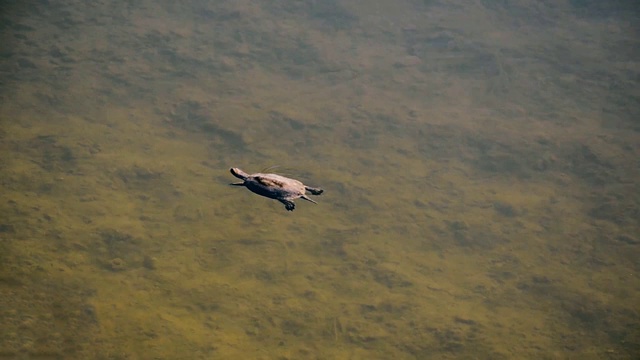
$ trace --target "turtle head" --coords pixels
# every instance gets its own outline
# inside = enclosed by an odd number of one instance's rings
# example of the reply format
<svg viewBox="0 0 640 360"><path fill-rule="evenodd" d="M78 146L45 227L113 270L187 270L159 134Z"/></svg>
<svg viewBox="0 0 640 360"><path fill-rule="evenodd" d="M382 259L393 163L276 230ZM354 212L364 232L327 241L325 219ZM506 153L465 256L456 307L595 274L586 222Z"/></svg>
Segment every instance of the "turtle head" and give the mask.
<svg viewBox="0 0 640 360"><path fill-rule="evenodd" d="M249 174L245 173L245 172L238 168L231 168L230 170L231 174L238 178L242 180L244 180L249 177Z"/></svg>

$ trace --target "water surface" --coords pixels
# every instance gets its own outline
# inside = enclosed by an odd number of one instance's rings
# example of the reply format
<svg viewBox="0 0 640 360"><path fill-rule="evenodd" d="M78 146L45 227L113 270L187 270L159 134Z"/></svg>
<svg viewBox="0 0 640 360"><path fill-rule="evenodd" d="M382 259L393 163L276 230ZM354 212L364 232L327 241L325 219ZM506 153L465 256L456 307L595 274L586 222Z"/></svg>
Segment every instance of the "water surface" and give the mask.
<svg viewBox="0 0 640 360"><path fill-rule="evenodd" d="M633 359L639 355L640 177L640 93L639 12L632 1L497 2L483 1L193 1L81 2L32 1L1 5L0 118L0 357L56 359L381 359L526 358ZM229 186L232 165L253 173L277 164L281 172L326 189L317 206L300 200L295 212L286 212L281 204Z"/></svg>

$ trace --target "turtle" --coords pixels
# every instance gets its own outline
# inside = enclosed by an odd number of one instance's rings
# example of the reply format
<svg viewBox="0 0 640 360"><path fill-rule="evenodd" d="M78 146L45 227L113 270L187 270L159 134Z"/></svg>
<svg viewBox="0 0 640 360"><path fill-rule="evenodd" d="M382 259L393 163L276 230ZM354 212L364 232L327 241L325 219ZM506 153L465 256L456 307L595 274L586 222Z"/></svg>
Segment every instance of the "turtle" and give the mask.
<svg viewBox="0 0 640 360"><path fill-rule="evenodd" d="M279 201L285 205L286 210L291 211L295 210L295 204L292 200L299 198L309 201L315 204L318 204L306 195L307 191L313 195L319 195L323 193L324 189L310 187L295 179L288 178L277 174L269 173L259 173L249 174L238 168L231 168L230 173L243 181L241 182L229 184L235 186L244 186L256 194Z"/></svg>

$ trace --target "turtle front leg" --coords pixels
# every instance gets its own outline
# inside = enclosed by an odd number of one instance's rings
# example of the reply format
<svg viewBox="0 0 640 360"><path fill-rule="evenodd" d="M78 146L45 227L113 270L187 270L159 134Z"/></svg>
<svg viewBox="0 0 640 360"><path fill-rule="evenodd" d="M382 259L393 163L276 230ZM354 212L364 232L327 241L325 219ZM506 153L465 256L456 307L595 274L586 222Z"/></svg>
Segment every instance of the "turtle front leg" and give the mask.
<svg viewBox="0 0 640 360"><path fill-rule="evenodd" d="M291 211L293 211L295 208L295 203L292 201L284 199L278 199L278 201L279 201L285 205L286 210Z"/></svg>
<svg viewBox="0 0 640 360"><path fill-rule="evenodd" d="M324 190L319 188L314 188L306 186L305 185L305 189L311 193L313 195L318 195L322 194Z"/></svg>

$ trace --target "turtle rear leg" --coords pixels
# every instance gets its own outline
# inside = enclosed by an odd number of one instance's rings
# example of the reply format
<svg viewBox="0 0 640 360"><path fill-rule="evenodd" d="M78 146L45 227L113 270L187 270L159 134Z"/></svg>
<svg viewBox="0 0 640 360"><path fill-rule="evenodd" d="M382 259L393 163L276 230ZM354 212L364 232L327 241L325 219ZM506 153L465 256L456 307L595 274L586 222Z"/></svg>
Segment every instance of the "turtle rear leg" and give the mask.
<svg viewBox="0 0 640 360"><path fill-rule="evenodd" d="M293 211L295 208L295 203L292 201L284 199L278 199L278 201L279 201L285 205L286 210L291 211Z"/></svg>
<svg viewBox="0 0 640 360"><path fill-rule="evenodd" d="M305 185L305 189L311 193L313 195L318 195L322 194L324 190L319 188L314 188L306 186Z"/></svg>

